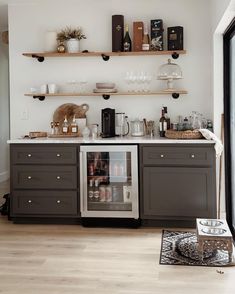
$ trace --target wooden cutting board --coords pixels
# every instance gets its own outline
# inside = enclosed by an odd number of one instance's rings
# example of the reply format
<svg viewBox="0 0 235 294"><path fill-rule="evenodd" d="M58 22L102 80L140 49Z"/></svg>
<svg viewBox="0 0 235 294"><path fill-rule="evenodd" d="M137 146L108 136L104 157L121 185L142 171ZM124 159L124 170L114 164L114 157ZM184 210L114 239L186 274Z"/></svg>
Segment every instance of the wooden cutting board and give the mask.
<svg viewBox="0 0 235 294"><path fill-rule="evenodd" d="M59 122L60 125L59 130L61 132L62 127L61 127L66 116L69 123L69 125L72 121L75 114L75 118L86 118L86 113L89 109L89 108L88 104L77 105L72 103L66 103L64 104L63 104L56 109L53 115L53 121L55 122Z"/></svg>

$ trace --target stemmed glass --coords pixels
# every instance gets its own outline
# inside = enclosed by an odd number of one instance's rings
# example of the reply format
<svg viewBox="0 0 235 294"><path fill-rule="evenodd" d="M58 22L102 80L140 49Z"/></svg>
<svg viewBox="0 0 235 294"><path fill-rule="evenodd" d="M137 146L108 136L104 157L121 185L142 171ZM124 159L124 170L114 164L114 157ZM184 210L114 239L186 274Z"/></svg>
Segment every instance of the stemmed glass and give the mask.
<svg viewBox="0 0 235 294"><path fill-rule="evenodd" d="M146 92L150 92L150 86L152 79L152 75L149 73L147 73L146 76Z"/></svg>
<svg viewBox="0 0 235 294"><path fill-rule="evenodd" d="M131 80L131 72L126 72L125 79L125 80L127 84L127 92L131 92L131 86L130 88Z"/></svg>

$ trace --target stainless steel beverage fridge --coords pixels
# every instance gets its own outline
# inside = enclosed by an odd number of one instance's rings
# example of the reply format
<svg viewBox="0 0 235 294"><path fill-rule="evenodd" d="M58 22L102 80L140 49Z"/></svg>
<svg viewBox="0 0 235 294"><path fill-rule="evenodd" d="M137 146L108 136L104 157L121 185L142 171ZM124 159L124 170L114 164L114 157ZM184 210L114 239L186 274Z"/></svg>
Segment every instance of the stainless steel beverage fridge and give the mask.
<svg viewBox="0 0 235 294"><path fill-rule="evenodd" d="M91 146L81 146L80 151L80 181L81 189L80 194L81 216L84 217L93 217L128 218L139 219L138 194L138 173L137 150L137 145L93 145Z"/></svg>

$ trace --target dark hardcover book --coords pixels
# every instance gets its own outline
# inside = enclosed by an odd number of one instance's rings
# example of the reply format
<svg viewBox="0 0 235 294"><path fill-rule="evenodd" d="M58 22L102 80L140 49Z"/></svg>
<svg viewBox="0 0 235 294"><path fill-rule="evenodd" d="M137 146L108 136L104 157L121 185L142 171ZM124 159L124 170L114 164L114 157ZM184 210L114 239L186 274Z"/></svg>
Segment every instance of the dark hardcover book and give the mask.
<svg viewBox="0 0 235 294"><path fill-rule="evenodd" d="M167 31L168 35L168 50L183 50L183 27L179 26L175 26L177 27L168 27Z"/></svg>
<svg viewBox="0 0 235 294"><path fill-rule="evenodd" d="M112 15L112 51L114 52L118 52L123 51L123 44L124 26L124 16L122 15Z"/></svg>
<svg viewBox="0 0 235 294"><path fill-rule="evenodd" d="M133 22L133 51L142 51L142 47L143 37L144 26L143 22Z"/></svg>
<svg viewBox="0 0 235 294"><path fill-rule="evenodd" d="M151 40L150 49L154 51L162 51L163 49L163 22L161 19L157 19L155 20L151 20L150 24L151 26Z"/></svg>

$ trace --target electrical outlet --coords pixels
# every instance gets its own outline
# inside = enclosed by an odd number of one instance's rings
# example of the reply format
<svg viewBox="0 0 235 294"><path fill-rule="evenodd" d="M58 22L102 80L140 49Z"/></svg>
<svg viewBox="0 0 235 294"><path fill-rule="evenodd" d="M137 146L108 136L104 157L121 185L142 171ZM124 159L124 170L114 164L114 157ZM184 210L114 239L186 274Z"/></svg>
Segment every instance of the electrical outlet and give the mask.
<svg viewBox="0 0 235 294"><path fill-rule="evenodd" d="M21 120L28 120L28 109L24 109L21 113Z"/></svg>

